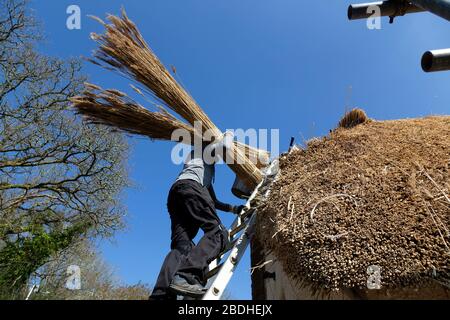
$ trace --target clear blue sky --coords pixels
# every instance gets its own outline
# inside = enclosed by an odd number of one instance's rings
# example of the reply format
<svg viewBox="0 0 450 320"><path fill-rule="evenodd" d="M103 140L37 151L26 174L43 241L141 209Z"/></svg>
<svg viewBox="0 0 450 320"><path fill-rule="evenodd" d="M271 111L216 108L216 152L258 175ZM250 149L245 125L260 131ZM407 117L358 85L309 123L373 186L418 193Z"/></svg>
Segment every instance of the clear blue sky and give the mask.
<svg viewBox="0 0 450 320"><path fill-rule="evenodd" d="M197 0L111 0L107 1L93 0L35 0L31 2L36 16L43 22L48 40L41 50L52 55L62 57L89 55L95 44L89 38L89 32L102 30L101 26L85 16L89 14L104 17L105 13L118 13L122 5L137 24L150 45L165 64L176 66L183 83L220 129L235 128L280 128L281 150L287 150L290 136L295 136L298 142L316 136L322 136L335 126L347 105L363 107L370 117L377 119L391 119L450 113L450 73L424 74L420 67L420 57L426 50L450 47L450 23L427 13L398 18L392 26L383 18L381 30L367 30L365 21L349 22L345 14L350 1L340 0L299 1L295 0L235 0L219 1ZM126 191L126 203L129 209L128 229L116 236L114 244L102 241L101 248L105 257L126 283L153 283L169 247L169 219L165 208L167 193L180 168L170 162L171 144L166 142L153 143L143 138L131 140L134 145L129 163L131 177L137 187ZM233 298L250 299L249 257L248 253L229 286ZM85 70L94 84L123 90L128 83L97 67L86 64ZM234 203L240 202L231 195L230 189L234 176L226 166L219 166L216 181L216 191L222 200ZM69 31L66 27L66 7L71 4L80 5L82 12L82 30ZM233 218L226 214L221 214L225 224L230 224ZM353 86L350 99L348 86Z"/></svg>

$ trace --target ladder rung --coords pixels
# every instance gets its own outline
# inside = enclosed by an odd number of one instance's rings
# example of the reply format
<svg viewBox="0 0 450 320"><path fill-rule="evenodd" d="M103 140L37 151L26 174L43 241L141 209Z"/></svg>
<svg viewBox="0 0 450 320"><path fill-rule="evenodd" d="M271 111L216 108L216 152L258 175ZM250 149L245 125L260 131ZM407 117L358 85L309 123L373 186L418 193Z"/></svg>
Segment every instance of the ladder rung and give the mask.
<svg viewBox="0 0 450 320"><path fill-rule="evenodd" d="M247 210L242 214L240 215L241 219L245 219L246 218L256 210L253 208L251 208Z"/></svg>
<svg viewBox="0 0 450 320"><path fill-rule="evenodd" d="M207 279L211 278L219 272L224 263L222 262L221 264L220 262L223 258L225 254L232 250L235 246L239 239L240 238L237 238L230 242L226 248L219 256L216 260L217 261L216 265L213 269L209 270L206 276ZM245 226L248 224L243 224L245 228Z"/></svg>
<svg viewBox="0 0 450 320"><path fill-rule="evenodd" d="M216 266L210 270L207 274L207 278L209 278L215 275L218 271L222 265L220 262L223 258L224 255L233 249L239 239L233 239L235 240L231 241L230 242L226 248L219 254L218 258L214 259L216 260Z"/></svg>
<svg viewBox="0 0 450 320"><path fill-rule="evenodd" d="M251 228L254 226L255 218L254 214L250 219L248 223L246 231L239 236L238 240L228 256L224 261L224 262L217 266L208 273L208 275L216 276L213 279L209 288L201 300L216 300L220 298L233 273L244 253L250 241L250 237L246 233L251 234Z"/></svg>
<svg viewBox="0 0 450 320"><path fill-rule="evenodd" d="M206 275L207 279L211 278L217 274L220 270L224 263L219 263L223 258L223 256L234 248L239 238L233 239L235 235L246 228L250 219L247 218L256 210L252 208L243 213L243 214L239 216L240 223L235 226L235 228L229 232L230 240L232 239L225 249L221 252L216 260L216 264Z"/></svg>
<svg viewBox="0 0 450 320"><path fill-rule="evenodd" d="M207 274L208 279L214 277L211 281L210 287L202 298L202 300L216 300L220 299L235 270L251 240L254 230L256 218L257 205L259 198L258 193L261 186L271 182L267 177L274 177L278 172L278 160L274 160L268 169L263 180L257 186L247 201L246 207L248 210L243 210L242 214L236 218L229 230L230 240L242 230L245 230L229 244L224 252L210 264L210 270ZM229 250L230 252L225 260L221 264L221 261Z"/></svg>
<svg viewBox="0 0 450 320"><path fill-rule="evenodd" d="M247 226L247 223L242 223L240 224L234 229L230 231L230 237L233 237Z"/></svg>
<svg viewBox="0 0 450 320"><path fill-rule="evenodd" d="M230 251L235 245L238 240L239 239L235 239L231 241L230 241L223 253L220 255L222 256L226 253Z"/></svg>
<svg viewBox="0 0 450 320"><path fill-rule="evenodd" d="M254 210L249 210L241 216L241 223L237 225L234 229L229 232L230 238L232 238L233 237L247 226L248 222L248 219L247 219L250 214L254 212ZM245 222L242 222L243 221Z"/></svg>
<svg viewBox="0 0 450 320"><path fill-rule="evenodd" d="M214 268L211 270L206 274L206 279L208 279L216 275L220 270L220 269L223 265L223 263L219 264Z"/></svg>
<svg viewBox="0 0 450 320"><path fill-rule="evenodd" d="M226 248L222 251L216 260L218 260L220 261L226 253L227 253L231 250L232 250L238 240L239 239L235 239L231 241L230 241Z"/></svg>

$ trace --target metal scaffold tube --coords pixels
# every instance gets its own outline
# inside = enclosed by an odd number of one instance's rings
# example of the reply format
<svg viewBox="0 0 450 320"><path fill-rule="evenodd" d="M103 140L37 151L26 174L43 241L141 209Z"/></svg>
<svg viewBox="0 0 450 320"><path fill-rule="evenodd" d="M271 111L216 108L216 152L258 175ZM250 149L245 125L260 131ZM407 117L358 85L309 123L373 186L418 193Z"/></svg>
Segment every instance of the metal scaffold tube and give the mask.
<svg viewBox="0 0 450 320"><path fill-rule="evenodd" d="M449 21L450 21L450 0L411 0L409 1L418 7L419 7L423 9L441 17Z"/></svg>
<svg viewBox="0 0 450 320"><path fill-rule="evenodd" d="M423 56L421 62L422 68L425 72L430 72L443 71L450 70L450 49L444 49L440 50L427 51Z"/></svg>
<svg viewBox="0 0 450 320"><path fill-rule="evenodd" d="M450 21L450 0L387 0L385 1L381 1L368 3L354 4L350 5L348 9L348 16L349 20L365 19L373 17L376 14L383 16L389 16L391 24L393 22L395 17L411 13L427 11L445 19ZM450 49L427 51L422 57L421 63L422 69L426 72L446 71L450 70Z"/></svg>
<svg viewBox="0 0 450 320"><path fill-rule="evenodd" d="M350 5L348 9L348 19L351 20L366 19L372 16L374 12L370 9L377 6L380 11L381 16L399 16L411 13L416 13L425 11L425 10L412 4L408 2L397 1L393 0L386 1L381 1L368 3L354 4Z"/></svg>

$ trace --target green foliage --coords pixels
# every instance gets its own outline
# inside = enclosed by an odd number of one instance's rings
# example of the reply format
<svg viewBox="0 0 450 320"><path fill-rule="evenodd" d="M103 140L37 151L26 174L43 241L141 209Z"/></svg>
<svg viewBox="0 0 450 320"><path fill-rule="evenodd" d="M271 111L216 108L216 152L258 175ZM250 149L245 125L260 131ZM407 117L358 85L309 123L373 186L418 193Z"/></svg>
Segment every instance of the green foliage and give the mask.
<svg viewBox="0 0 450 320"><path fill-rule="evenodd" d="M56 231L49 233L45 231L42 225L34 225L23 229L23 233L27 236L20 236L14 241L8 242L0 252L0 299L20 298L23 293L23 289L32 273L47 262L48 258L59 251L65 249L72 244L74 240L82 234L89 228L87 224L72 227L62 231Z"/></svg>

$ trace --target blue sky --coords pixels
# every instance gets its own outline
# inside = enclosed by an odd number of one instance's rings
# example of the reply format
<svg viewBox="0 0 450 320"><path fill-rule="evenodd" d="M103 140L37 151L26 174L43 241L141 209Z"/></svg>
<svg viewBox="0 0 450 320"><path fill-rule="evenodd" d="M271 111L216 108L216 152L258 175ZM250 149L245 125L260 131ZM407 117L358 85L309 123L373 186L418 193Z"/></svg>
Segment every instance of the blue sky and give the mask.
<svg viewBox="0 0 450 320"><path fill-rule="evenodd" d="M426 74L421 71L420 58L426 50L450 47L450 23L427 12L398 18L393 25L389 25L387 19L382 19L382 30L367 30L365 21L347 21L346 12L350 1L340 0L299 1L295 0L233 0L221 1L193 0L111 0L107 1L93 0L32 0L31 4L37 18L42 21L48 39L41 49L45 53L62 58L88 56L95 45L89 38L89 32L103 30L99 24L86 17L90 14L104 17L106 13L118 13L121 6L125 7L130 18L135 21L152 48L166 65L174 65L183 83L215 123L223 130L230 128L280 129L280 150L286 150L292 135L301 143L303 139L326 135L336 124L347 106L360 106L374 119L393 119L450 113L450 72ZM169 219L165 208L167 192L181 168L172 164L170 158L172 144L139 138L131 140L133 147L129 163L130 176L136 186L126 191L125 200L129 210L127 231L118 233L113 242L105 241L99 244L104 256L126 283L154 283L162 262L169 248L170 236ZM249 257L247 253L229 287L232 296L237 299L251 298ZM87 63L84 70L92 82L107 87L126 90L128 82ZM240 203L229 191L235 175L225 166L219 166L216 181L216 192L221 199L233 203ZM82 13L82 29L69 31L66 27L66 8L72 4L80 5ZM224 223L228 225L233 220L229 214L221 213Z"/></svg>

